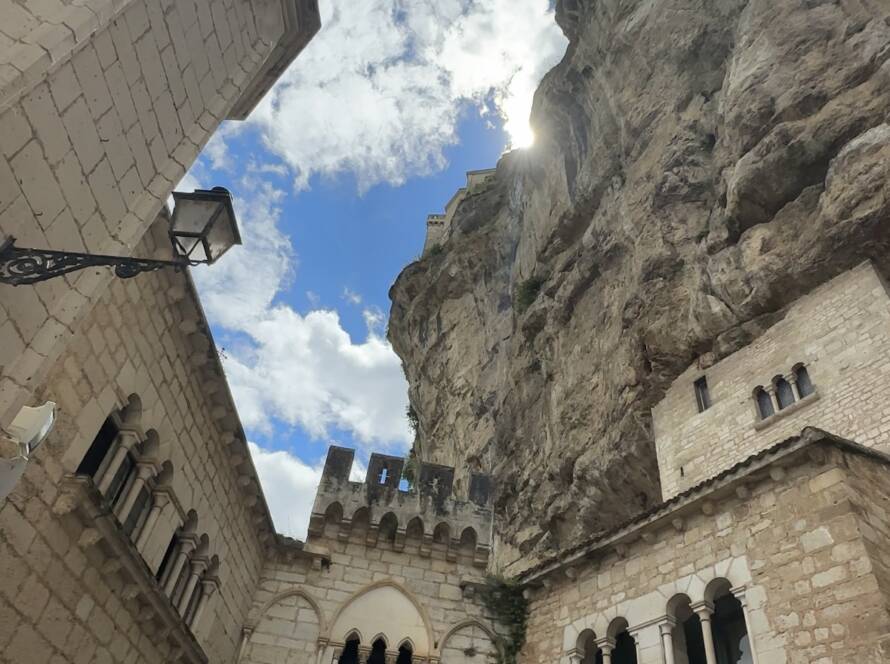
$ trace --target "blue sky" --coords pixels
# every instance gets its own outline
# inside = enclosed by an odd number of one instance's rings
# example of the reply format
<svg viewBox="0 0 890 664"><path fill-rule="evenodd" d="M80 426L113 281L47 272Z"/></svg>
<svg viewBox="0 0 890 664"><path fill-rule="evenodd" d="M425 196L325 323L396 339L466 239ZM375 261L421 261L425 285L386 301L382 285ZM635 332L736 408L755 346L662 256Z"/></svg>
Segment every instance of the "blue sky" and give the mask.
<svg viewBox="0 0 890 664"><path fill-rule="evenodd" d="M427 3L379 0L348 3L320 1L323 28L245 123L225 123L178 188L224 186L233 193L244 245L229 252L217 265L194 273L218 345L224 349L223 362L277 528L287 534L303 537L326 448L331 442L357 448L357 475L372 450L405 454L412 438L405 416L407 389L399 361L385 339L389 287L402 268L420 255L427 214L442 211L446 202L465 181L465 171L494 166L504 149L529 142L528 113L536 83L564 52L565 40L555 25L547 0L442 0Z"/></svg>

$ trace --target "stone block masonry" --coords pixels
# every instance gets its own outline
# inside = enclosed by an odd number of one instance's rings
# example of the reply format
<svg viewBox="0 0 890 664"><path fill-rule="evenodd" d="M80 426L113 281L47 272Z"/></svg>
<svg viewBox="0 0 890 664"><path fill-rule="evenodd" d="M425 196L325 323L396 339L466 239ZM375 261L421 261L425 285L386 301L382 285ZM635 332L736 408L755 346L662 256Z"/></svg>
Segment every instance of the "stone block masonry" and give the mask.
<svg viewBox="0 0 890 664"><path fill-rule="evenodd" d="M745 348L709 366L696 362L677 378L652 413L663 496L669 498L745 458L801 430L805 426L816 426L864 444L889 451L890 411L886 395L890 393L890 297L879 273L867 262L818 287L791 305L782 319ZM776 414L764 420L758 412L754 392L759 385L771 390L774 377L795 378L791 369L800 364L806 367L814 392L783 409L775 408ZM693 382L702 377L706 378L711 405L699 413Z"/></svg>
<svg viewBox="0 0 890 664"><path fill-rule="evenodd" d="M315 0L95 0L56 3L4 0L0 4L0 238L14 236L21 246L129 255L220 122L230 116L243 118L320 26ZM0 356L0 424L8 424L45 378L79 321L102 294L110 279L108 271L87 271L25 289L0 286L0 321L5 339Z"/></svg>
<svg viewBox="0 0 890 664"><path fill-rule="evenodd" d="M25 476L0 509L0 566L4 571L0 591L0 660L16 664L39 662L232 662L274 531L221 372L206 334L206 323L186 275L171 271L147 274L128 281L116 280L79 322L36 397L58 403L58 419L52 433L28 467ZM125 515L110 516L100 499L83 494L72 479L108 416L123 408L119 426L141 440L157 440L156 463L170 466L164 483L152 481L157 516L135 528L131 544L124 532ZM218 585L200 615L188 629L155 580L174 532L206 536L210 553L219 558ZM166 245L166 217L162 217L136 249L151 254ZM193 532L185 523L196 514ZM138 399L138 414L133 413L133 398Z"/></svg>
<svg viewBox="0 0 890 664"><path fill-rule="evenodd" d="M684 602L701 616L712 616L716 587L741 600L749 654L753 649L758 664L876 664L886 661L890 646L890 616L887 599L888 501L887 485L890 457L809 429L805 435L782 443L625 526L579 546L563 558L524 576L531 596L528 636L522 662L567 664L592 653L583 644L587 635L598 644L614 647L616 631L624 630L633 640L638 664L661 664L665 661L686 662L683 617L675 608ZM665 650L673 642L675 659L665 660Z"/></svg>

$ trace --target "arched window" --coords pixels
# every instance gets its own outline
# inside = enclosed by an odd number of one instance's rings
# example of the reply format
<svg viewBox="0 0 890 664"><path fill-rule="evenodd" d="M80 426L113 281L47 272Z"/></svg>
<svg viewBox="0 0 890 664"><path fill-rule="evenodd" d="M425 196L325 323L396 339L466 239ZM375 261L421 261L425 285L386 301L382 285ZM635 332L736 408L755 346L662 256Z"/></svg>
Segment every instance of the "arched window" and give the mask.
<svg viewBox="0 0 890 664"><path fill-rule="evenodd" d="M611 652L611 664L637 664L636 649L636 645L634 640L627 631L628 627L628 621L622 617L614 618L608 627L607 634L614 642Z"/></svg>
<svg viewBox="0 0 890 664"><path fill-rule="evenodd" d="M398 528L398 520L394 513L389 512L383 516L379 524L379 535L382 540L391 542L395 540L396 535Z"/></svg>
<svg viewBox="0 0 890 664"><path fill-rule="evenodd" d="M794 369L798 391L801 398L808 396L814 392L814 388L808 373L808 371L805 366L800 365Z"/></svg>
<svg viewBox="0 0 890 664"><path fill-rule="evenodd" d="M761 419L765 419L772 416L775 412L770 394L762 387L758 387L755 391L755 397L759 414Z"/></svg>
<svg viewBox="0 0 890 664"><path fill-rule="evenodd" d="M692 611L689 597L683 594L674 596L667 604L667 615L675 619L676 625L672 631L672 640L675 653L681 656L675 659L680 659L685 655L685 660L692 664L703 664L707 661L706 656L701 621L698 615Z"/></svg>
<svg viewBox="0 0 890 664"><path fill-rule="evenodd" d="M396 664L412 664L413 652L410 643L405 642L399 647L397 661L396 659Z"/></svg>
<svg viewBox="0 0 890 664"><path fill-rule="evenodd" d="M753 664L752 647L748 636L743 607L740 602L730 591L730 583L725 579L719 579L711 582L706 590L705 595L712 601L714 608L711 622L715 648L718 662L730 662L734 664Z"/></svg>
<svg viewBox="0 0 890 664"><path fill-rule="evenodd" d="M784 409L794 403L795 397L792 389L789 383L782 377L777 377L774 382L778 404L780 409Z"/></svg>
<svg viewBox="0 0 890 664"><path fill-rule="evenodd" d="M386 664L386 643L382 638L378 638L373 644L370 656L367 661L367 664Z"/></svg>
<svg viewBox="0 0 890 664"><path fill-rule="evenodd" d="M346 644L340 657L338 660L338 664L358 664L358 651L360 643L359 638L352 638L347 640Z"/></svg>

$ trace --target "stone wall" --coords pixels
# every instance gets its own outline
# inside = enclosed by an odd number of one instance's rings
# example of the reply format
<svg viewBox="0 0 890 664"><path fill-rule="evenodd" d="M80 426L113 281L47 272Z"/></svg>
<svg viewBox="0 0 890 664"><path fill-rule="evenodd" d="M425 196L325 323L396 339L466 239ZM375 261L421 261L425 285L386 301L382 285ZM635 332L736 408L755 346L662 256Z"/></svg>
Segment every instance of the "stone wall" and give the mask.
<svg viewBox="0 0 890 664"><path fill-rule="evenodd" d="M309 545L328 554L331 562L314 568L306 562L270 561L264 568L252 609L248 636L243 649L242 664L330 662L353 632L368 649L379 635L385 637L389 652L395 652L405 639L411 639L415 663L439 656L444 664L496 664L495 625L479 598L478 589L483 582L483 570L475 566L472 548L449 554L449 545L435 541L427 552L421 552L422 538L412 536L397 550L393 541L381 536L373 545L365 541L366 531L358 527L342 537L339 523L328 523L323 535L309 538ZM463 654L472 647L479 654L473 659Z"/></svg>
<svg viewBox="0 0 890 664"><path fill-rule="evenodd" d="M232 662L255 590L272 525L221 370L189 277L170 270L114 281L65 340L65 348L34 396L58 403L56 425L27 467L24 477L0 510L0 592L0 660L20 664L35 662ZM106 418L124 408L128 414L123 423L143 443L153 437L158 442L156 464L170 463L166 491L171 498L142 542L131 545L98 493L80 490L72 477ZM189 632L153 579L173 534L193 510L197 517L195 536L207 535L207 555L219 558L219 588ZM164 216L135 249L148 255L169 247ZM142 404L134 415L129 403Z"/></svg>
<svg viewBox="0 0 890 664"><path fill-rule="evenodd" d="M372 453L365 482L349 482L354 450L330 447L313 509L308 538L301 560L291 560L285 551L268 561L255 600L242 661L252 664L277 664L281 662L331 662L354 636L360 641L361 662L379 636L384 639L394 662L400 646L409 642L415 662L440 661L449 664L495 664L499 645L492 616L488 615L481 597L492 529L488 477L473 474L466 501L452 495L453 468L420 463L413 488L400 487L404 458Z"/></svg>
<svg viewBox="0 0 890 664"><path fill-rule="evenodd" d="M317 5L311 0L284 3L280 0L110 0L45 2L29 0L0 4L0 238L15 236L19 246L128 255L218 125L246 96L254 102L281 71L267 72L270 56L281 61L280 42L291 44L291 58L318 28ZM26 289L0 286L0 424L7 424L41 383L64 346L61 340L71 333L110 280L108 271L88 271ZM297 26L284 19L289 4L315 10L301 13L306 23Z"/></svg>
<svg viewBox="0 0 890 664"><path fill-rule="evenodd" d="M753 462L745 471L676 502L597 543L580 548L570 561L553 567L551 573L526 577L533 588L528 636L522 662L567 664L582 634L591 632L598 641L614 635L614 624L625 625L635 640L640 664L663 664L661 628L671 613L671 599L687 596L693 606L708 599L714 580L723 579L743 601L759 664L872 663L885 662L890 652L890 619L886 589L887 528L873 529L871 523L886 521L886 490L890 458L870 458L862 451L806 445ZM684 663L681 648L675 661ZM880 493L879 504L871 498Z"/></svg>
<svg viewBox="0 0 890 664"><path fill-rule="evenodd" d="M804 296L789 307L783 318L749 345L705 369L694 363L671 385L662 401L652 411L663 497L668 498L724 470L728 466L801 430L805 426L816 426L867 445L888 449L887 434L890 430L890 409L885 396L890 392L890 299L881 278L869 262L842 274ZM816 392L761 422L753 395L756 386L769 386L775 375L788 375L797 363L805 364ZM693 382L702 376L706 377L712 405L699 414Z"/></svg>

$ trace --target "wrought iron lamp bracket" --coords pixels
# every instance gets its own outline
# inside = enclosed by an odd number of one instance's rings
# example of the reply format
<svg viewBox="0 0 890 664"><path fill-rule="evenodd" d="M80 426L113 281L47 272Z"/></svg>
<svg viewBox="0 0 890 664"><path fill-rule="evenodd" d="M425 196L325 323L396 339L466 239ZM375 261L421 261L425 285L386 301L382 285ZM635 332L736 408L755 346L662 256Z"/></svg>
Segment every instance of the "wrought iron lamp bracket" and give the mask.
<svg viewBox="0 0 890 664"><path fill-rule="evenodd" d="M15 247L15 238L10 237L0 245L0 283L16 286L33 284L90 267L111 266L119 278L130 278L142 273L154 271L167 267L178 269L195 263L186 259L172 260L162 260L38 249Z"/></svg>

